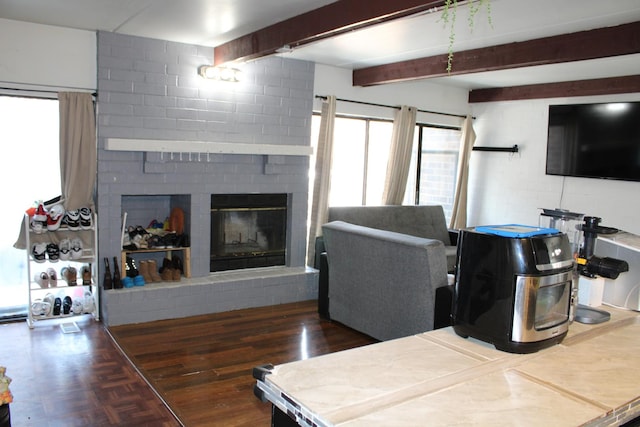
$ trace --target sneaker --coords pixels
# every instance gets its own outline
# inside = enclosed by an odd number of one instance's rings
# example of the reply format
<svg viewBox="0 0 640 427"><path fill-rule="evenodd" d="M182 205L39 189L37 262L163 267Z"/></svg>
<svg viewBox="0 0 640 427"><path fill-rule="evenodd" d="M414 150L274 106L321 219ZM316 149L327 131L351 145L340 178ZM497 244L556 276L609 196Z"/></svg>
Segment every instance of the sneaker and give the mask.
<svg viewBox="0 0 640 427"><path fill-rule="evenodd" d="M77 270L73 267L65 267L61 270L61 274L64 279L67 283L68 286L76 286L77 284Z"/></svg>
<svg viewBox="0 0 640 427"><path fill-rule="evenodd" d="M33 233L37 234L41 234L45 232L46 230L46 221L44 222L36 220L33 217L30 221L30 228Z"/></svg>
<svg viewBox="0 0 640 427"><path fill-rule="evenodd" d="M60 253L58 245L54 243L51 243L47 244L46 249L47 256L50 262L54 262L52 263L58 262Z"/></svg>
<svg viewBox="0 0 640 427"><path fill-rule="evenodd" d="M80 229L80 215L78 210L73 210L69 211L66 211L65 215L63 219L63 223L71 230L75 231Z"/></svg>
<svg viewBox="0 0 640 427"><path fill-rule="evenodd" d="M35 243L32 247L31 254L35 262L40 263L45 263L47 243Z"/></svg>
<svg viewBox="0 0 640 427"><path fill-rule="evenodd" d="M57 287L57 274L56 270L52 268L48 268L46 274L48 275L49 281L49 287Z"/></svg>
<svg viewBox="0 0 640 427"><path fill-rule="evenodd" d="M36 234L40 234L46 230L47 220L47 213L42 203L39 203L35 211L31 221L31 228Z"/></svg>
<svg viewBox="0 0 640 427"><path fill-rule="evenodd" d="M71 259L75 260L80 258L82 257L83 249L83 245L82 240L78 238L75 238L70 241L70 249Z"/></svg>
<svg viewBox="0 0 640 427"><path fill-rule="evenodd" d="M63 299L62 304L62 313L63 315L67 315L71 314L72 302L72 301L71 297L67 296L66 295Z"/></svg>
<svg viewBox="0 0 640 427"><path fill-rule="evenodd" d="M32 316L39 317L46 316L50 314L51 309L51 305L47 302L40 300L35 300L31 305L31 310Z"/></svg>
<svg viewBox="0 0 640 427"><path fill-rule="evenodd" d="M93 313L95 308L95 305L94 298L91 292L87 290L84 294L84 298L82 303L83 305L83 312L86 313Z"/></svg>
<svg viewBox="0 0 640 427"><path fill-rule="evenodd" d="M54 304L53 306L53 310L52 314L56 316L60 315L61 311L62 302L61 298L55 298Z"/></svg>
<svg viewBox="0 0 640 427"><path fill-rule="evenodd" d="M48 310L46 313L47 316L51 315L55 300L55 296L48 292L43 300L43 302L47 304L48 308Z"/></svg>
<svg viewBox="0 0 640 427"><path fill-rule="evenodd" d="M91 282L92 276L90 267L88 265L84 265L81 269L82 284L83 286L87 286L91 285Z"/></svg>
<svg viewBox="0 0 640 427"><path fill-rule="evenodd" d="M41 273L37 273L34 277L34 280L40 287L44 289L49 287L49 277L47 273L45 272L39 272Z"/></svg>
<svg viewBox="0 0 640 427"><path fill-rule="evenodd" d="M61 224L65 214L65 211L61 204L58 204L51 207L47 213L47 217L46 226L48 231L54 231L58 230Z"/></svg>
<svg viewBox="0 0 640 427"><path fill-rule="evenodd" d="M72 310L73 314L82 314L83 312L83 303L82 298L77 298L73 300L72 306Z"/></svg>
<svg viewBox="0 0 640 427"><path fill-rule="evenodd" d="M91 229L92 225L92 216L91 209L87 207L82 207L79 211L79 216L80 228L84 230L86 230Z"/></svg>
<svg viewBox="0 0 640 427"><path fill-rule="evenodd" d="M65 238L60 241L59 250L59 259L62 260L67 260L71 259L71 244L70 240Z"/></svg>

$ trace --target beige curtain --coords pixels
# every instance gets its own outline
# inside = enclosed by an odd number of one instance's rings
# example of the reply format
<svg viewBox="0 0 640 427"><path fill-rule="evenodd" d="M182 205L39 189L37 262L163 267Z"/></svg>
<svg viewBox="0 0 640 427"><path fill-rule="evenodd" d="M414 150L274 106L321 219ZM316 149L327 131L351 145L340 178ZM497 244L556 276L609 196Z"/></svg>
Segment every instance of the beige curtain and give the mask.
<svg viewBox="0 0 640 427"><path fill-rule="evenodd" d="M408 178L413 142L414 133L416 124L416 107L402 106L400 110L396 115L394 122L391 144L382 199L382 205L401 205L403 201Z"/></svg>
<svg viewBox="0 0 640 427"><path fill-rule="evenodd" d="M320 130L318 140L316 155L315 173L311 211L307 253L307 264L313 267L315 255L315 243L316 237L322 235L322 225L328 221L328 202L330 187L330 179L336 107L336 96L328 96L322 104Z"/></svg>
<svg viewBox="0 0 640 427"><path fill-rule="evenodd" d="M470 157L476 137L472 124L472 118L468 115L463 122L457 174L457 181L452 214L449 227L452 229L460 229L467 227L467 197L468 185L469 165Z"/></svg>
<svg viewBox="0 0 640 427"><path fill-rule="evenodd" d="M65 201L64 205L67 210L77 209L84 206L94 207L94 191L97 168L97 158L95 113L92 94L86 93L61 92L58 94L60 123L59 131L60 135L60 161L62 196Z"/></svg>
<svg viewBox="0 0 640 427"><path fill-rule="evenodd" d="M92 94L86 93L58 92L59 106L59 144L61 183L61 196L60 201L67 210L77 209L84 206L94 208L94 191L97 168L97 158L95 113ZM26 232L23 221L21 221L20 232L14 247L18 249L26 249Z"/></svg>

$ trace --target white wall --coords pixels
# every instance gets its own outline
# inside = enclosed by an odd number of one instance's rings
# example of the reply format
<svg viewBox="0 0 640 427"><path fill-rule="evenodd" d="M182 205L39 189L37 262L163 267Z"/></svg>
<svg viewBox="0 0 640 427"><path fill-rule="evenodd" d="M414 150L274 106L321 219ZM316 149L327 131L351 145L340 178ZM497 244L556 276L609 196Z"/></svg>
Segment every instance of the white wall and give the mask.
<svg viewBox="0 0 640 427"><path fill-rule="evenodd" d="M602 218L602 225L619 228L640 235L640 223L638 215L640 208L640 182L632 182L552 176L545 175L548 109L549 104L565 104L618 101L640 101L640 94L619 95L548 99L472 104L473 115L477 117L473 126L477 135L476 146L510 146L517 144L521 151L516 154L493 152L472 152L470 168L470 191L468 225L477 225L515 223L538 225L540 208L560 208Z"/></svg>
<svg viewBox="0 0 640 427"><path fill-rule="evenodd" d="M314 94L323 96L334 95L338 98L395 106L408 105L423 110L462 115L469 114L468 94L467 90L434 84L426 81L399 83L368 87L353 87L352 82L352 71L345 69L320 64L316 64L315 73ZM337 102L337 113L342 114L358 115L370 117L393 119L395 109L373 107L343 102ZM418 113L417 121L436 124L460 126L462 119L455 117L422 113ZM314 110L320 110L322 101L315 99Z"/></svg>
<svg viewBox="0 0 640 427"><path fill-rule="evenodd" d="M16 88L32 88L36 87L48 90L71 89L96 91L96 33L88 31L76 30L4 19L0 19L0 86Z"/></svg>

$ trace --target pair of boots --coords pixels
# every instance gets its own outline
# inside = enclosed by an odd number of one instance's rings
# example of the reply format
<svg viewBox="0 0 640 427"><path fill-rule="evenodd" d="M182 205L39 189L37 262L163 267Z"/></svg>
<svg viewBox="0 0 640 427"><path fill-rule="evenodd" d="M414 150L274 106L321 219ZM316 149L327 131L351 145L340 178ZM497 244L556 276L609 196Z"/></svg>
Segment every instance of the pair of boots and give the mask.
<svg viewBox="0 0 640 427"><path fill-rule="evenodd" d="M183 270L183 266L182 261L180 257L173 255L172 259L164 258L162 267L160 269L160 273L162 280L167 281L180 281Z"/></svg>
<svg viewBox="0 0 640 427"><path fill-rule="evenodd" d="M143 277L147 283L158 282L163 280L158 272L157 264L155 260L144 260L140 261L139 272Z"/></svg>

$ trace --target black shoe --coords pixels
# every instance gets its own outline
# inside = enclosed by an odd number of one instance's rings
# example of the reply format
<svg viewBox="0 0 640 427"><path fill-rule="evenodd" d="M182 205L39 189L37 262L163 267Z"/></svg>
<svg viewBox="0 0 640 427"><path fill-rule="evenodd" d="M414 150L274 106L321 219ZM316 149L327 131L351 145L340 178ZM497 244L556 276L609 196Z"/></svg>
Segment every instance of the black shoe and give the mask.
<svg viewBox="0 0 640 427"><path fill-rule="evenodd" d="M70 314L71 309L72 305L72 300L69 296L65 296L62 304L63 314L66 315Z"/></svg>
<svg viewBox="0 0 640 427"><path fill-rule="evenodd" d="M139 273L134 260L130 257L126 257L126 267L125 265L126 272L126 276L133 278L137 276L138 276Z"/></svg>
<svg viewBox="0 0 640 427"><path fill-rule="evenodd" d="M60 315L62 300L59 298L55 298L53 309L53 315L57 315L56 316Z"/></svg>

